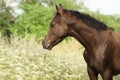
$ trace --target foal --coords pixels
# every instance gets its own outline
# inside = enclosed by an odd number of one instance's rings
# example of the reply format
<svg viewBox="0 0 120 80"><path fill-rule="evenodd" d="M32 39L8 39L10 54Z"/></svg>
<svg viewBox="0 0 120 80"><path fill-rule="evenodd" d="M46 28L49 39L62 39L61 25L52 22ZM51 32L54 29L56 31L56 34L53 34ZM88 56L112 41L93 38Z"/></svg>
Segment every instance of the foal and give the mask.
<svg viewBox="0 0 120 80"><path fill-rule="evenodd" d="M102 22L95 19L86 14L71 10L64 9L60 6L56 6L56 13L50 24L50 28L48 33L42 43L44 48L50 50L61 41L68 36L71 36L78 40L85 48L84 54L84 58L87 64L87 69L90 80L98 80L98 74L100 74L102 76L103 80L113 80L113 76L118 74L119 72L120 74L120 34L116 33L113 29L110 28Z"/></svg>

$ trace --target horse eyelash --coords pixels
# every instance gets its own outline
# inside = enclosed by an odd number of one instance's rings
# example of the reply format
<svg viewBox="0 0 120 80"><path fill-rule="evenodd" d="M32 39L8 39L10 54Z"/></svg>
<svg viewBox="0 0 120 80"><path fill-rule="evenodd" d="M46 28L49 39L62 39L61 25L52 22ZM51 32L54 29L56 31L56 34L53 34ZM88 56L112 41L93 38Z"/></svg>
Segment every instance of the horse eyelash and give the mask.
<svg viewBox="0 0 120 80"><path fill-rule="evenodd" d="M53 24L51 22L50 25L52 27L57 23L61 23L59 21Z"/></svg>
<svg viewBox="0 0 120 80"><path fill-rule="evenodd" d="M56 24L51 23L50 26L52 27Z"/></svg>
<svg viewBox="0 0 120 80"><path fill-rule="evenodd" d="M50 27L54 26L51 22L50 24Z"/></svg>

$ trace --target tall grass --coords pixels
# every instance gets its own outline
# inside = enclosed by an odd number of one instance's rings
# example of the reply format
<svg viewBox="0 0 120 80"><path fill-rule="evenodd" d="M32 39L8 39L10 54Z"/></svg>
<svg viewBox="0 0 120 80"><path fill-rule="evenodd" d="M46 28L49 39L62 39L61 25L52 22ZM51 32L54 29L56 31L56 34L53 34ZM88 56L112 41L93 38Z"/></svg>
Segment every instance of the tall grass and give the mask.
<svg viewBox="0 0 120 80"><path fill-rule="evenodd" d="M64 41L58 45L54 47L51 51L44 50L42 47L41 42L39 43L36 41L34 37L29 40L26 39L28 38L23 38L25 39L15 36L13 36L11 40L11 44L6 43L3 39L0 39L0 80L88 80L88 77L86 68L86 64L83 58L83 53L84 49L76 40L72 39L69 41ZM116 78L115 80L119 80L120 78Z"/></svg>
<svg viewBox="0 0 120 80"><path fill-rule="evenodd" d="M11 40L11 44L6 43L2 38L0 41L0 80L64 80L62 79L68 80L72 80L84 78L87 74L85 69L86 65L84 62L82 55L84 48L77 43L76 41L72 40L71 42L69 41L64 41L59 45L54 48L53 49L52 51L48 51L43 49L41 43L38 43L35 39L34 37L29 40L26 38L23 39L16 36L13 36ZM80 50L82 51L79 51Z"/></svg>

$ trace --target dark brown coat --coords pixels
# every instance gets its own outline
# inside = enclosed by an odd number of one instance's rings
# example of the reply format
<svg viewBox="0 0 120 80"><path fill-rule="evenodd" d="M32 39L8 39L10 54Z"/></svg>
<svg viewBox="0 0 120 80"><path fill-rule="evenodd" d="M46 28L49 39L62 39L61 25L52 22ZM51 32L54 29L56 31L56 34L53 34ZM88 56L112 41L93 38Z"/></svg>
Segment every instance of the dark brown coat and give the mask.
<svg viewBox="0 0 120 80"><path fill-rule="evenodd" d="M57 45L60 42L65 38L68 36L71 36L78 40L85 48L84 54L84 58L87 64L87 69L90 79L91 80L98 80L98 74L100 74L102 76L103 80L113 80L113 76L120 73L120 34L116 33L112 28L110 28L102 22L95 19L90 16L80 12L71 10L64 9L60 6L56 6L56 9L57 11L55 16L50 24L50 28L48 33L42 43L44 48L47 49L51 50L53 46Z"/></svg>

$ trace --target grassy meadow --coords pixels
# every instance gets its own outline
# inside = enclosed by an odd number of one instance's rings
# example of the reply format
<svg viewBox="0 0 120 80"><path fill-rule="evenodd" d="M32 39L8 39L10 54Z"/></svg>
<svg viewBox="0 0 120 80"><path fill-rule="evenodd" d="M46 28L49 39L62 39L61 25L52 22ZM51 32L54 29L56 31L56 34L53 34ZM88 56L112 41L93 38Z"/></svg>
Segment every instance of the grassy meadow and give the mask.
<svg viewBox="0 0 120 80"><path fill-rule="evenodd" d="M29 40L26 38L23 39L15 36L11 38L11 44L6 43L2 38L0 41L0 80L77 80L79 79L86 80L88 79L86 71L86 65L83 58L82 53L84 49L78 42L73 39L69 41L63 41L62 43L55 47L50 51L44 50L42 47L41 42L39 43L36 41L34 37Z"/></svg>
<svg viewBox="0 0 120 80"><path fill-rule="evenodd" d="M89 79L87 74L86 65L86 64L83 58L83 53L84 49L75 39L65 40L63 42L56 46L50 51L44 50L42 47L41 42L39 43L36 41L34 37L29 40L26 39L28 38L20 38L16 36L13 36L11 40L11 44L6 43L3 39L0 39L0 80L87 80ZM114 79L115 80L120 80L119 76ZM98 79L101 80L101 79L102 78Z"/></svg>

